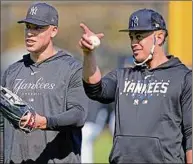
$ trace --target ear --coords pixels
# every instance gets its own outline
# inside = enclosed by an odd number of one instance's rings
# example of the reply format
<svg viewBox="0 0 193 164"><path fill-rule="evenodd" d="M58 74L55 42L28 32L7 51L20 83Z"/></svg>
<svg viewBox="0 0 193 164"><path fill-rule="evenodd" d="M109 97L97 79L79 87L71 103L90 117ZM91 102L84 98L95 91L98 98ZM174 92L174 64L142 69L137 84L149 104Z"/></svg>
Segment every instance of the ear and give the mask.
<svg viewBox="0 0 193 164"><path fill-rule="evenodd" d="M58 31L58 27L54 26L53 26L51 30L51 38L53 38L57 35Z"/></svg>
<svg viewBox="0 0 193 164"><path fill-rule="evenodd" d="M164 32L160 30L161 31L157 31L156 38L156 43L161 46L163 44L165 36Z"/></svg>

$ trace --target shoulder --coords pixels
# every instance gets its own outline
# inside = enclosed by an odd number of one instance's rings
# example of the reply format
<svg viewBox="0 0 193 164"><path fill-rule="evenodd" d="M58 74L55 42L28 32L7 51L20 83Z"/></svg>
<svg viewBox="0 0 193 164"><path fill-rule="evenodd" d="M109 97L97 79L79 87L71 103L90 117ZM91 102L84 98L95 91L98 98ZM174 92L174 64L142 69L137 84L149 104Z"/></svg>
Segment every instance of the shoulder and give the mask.
<svg viewBox="0 0 193 164"><path fill-rule="evenodd" d="M192 86L192 70L189 70L189 68L184 77L184 81L191 84Z"/></svg>
<svg viewBox="0 0 193 164"><path fill-rule="evenodd" d="M75 70L82 69L82 65L81 61L80 61L74 57L71 53L65 50L63 50L60 52L62 56L62 60L64 64L65 63L64 67L65 66L66 68L66 66L71 70Z"/></svg>
<svg viewBox="0 0 193 164"><path fill-rule="evenodd" d="M106 75L109 75L118 76L127 72L135 71L134 70L134 68L132 67L127 67L125 68L116 68L108 72Z"/></svg>
<svg viewBox="0 0 193 164"><path fill-rule="evenodd" d="M139 68L129 66L129 67L118 68L114 70L112 70L118 74L123 74L131 72L133 72L137 69Z"/></svg>
<svg viewBox="0 0 193 164"><path fill-rule="evenodd" d="M181 81L181 85L184 86L186 86L186 84L191 85L192 85L192 70L187 67L183 64L176 70L176 75L175 76Z"/></svg>
<svg viewBox="0 0 193 164"><path fill-rule="evenodd" d="M191 73L193 71L186 66L187 65L182 64L179 68L179 70L177 71L183 72L181 73L186 75L187 73Z"/></svg>
<svg viewBox="0 0 193 164"><path fill-rule="evenodd" d="M169 57L171 58L171 62L174 62L171 64L173 64L172 68L173 66L173 71L174 71L180 75L181 77L186 75L188 73L193 71L185 65L186 64L182 62L178 57L175 57L171 55Z"/></svg>
<svg viewBox="0 0 193 164"><path fill-rule="evenodd" d="M19 60L8 66L8 68L4 71L8 74L7 75L15 72L19 69L24 65L24 58L28 56L28 54L24 55L23 54L23 58Z"/></svg>

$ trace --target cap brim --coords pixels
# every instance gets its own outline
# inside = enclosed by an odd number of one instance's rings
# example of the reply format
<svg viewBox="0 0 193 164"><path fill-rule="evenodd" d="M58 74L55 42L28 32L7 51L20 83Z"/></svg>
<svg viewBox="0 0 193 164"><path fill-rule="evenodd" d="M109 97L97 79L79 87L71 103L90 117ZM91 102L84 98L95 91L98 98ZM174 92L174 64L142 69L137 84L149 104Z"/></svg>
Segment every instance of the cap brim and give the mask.
<svg viewBox="0 0 193 164"><path fill-rule="evenodd" d="M46 26L50 24L47 23L36 19L32 19L28 18L28 19L21 20L16 23L20 23L18 24L23 23L29 23L41 26Z"/></svg>
<svg viewBox="0 0 193 164"><path fill-rule="evenodd" d="M119 32L129 32L131 30L127 29L121 29L123 30L119 30Z"/></svg>
<svg viewBox="0 0 193 164"><path fill-rule="evenodd" d="M156 31L154 29L150 29L138 28L134 28L132 29L127 29L119 30L119 32L124 32L137 31L148 31L146 32L151 31Z"/></svg>

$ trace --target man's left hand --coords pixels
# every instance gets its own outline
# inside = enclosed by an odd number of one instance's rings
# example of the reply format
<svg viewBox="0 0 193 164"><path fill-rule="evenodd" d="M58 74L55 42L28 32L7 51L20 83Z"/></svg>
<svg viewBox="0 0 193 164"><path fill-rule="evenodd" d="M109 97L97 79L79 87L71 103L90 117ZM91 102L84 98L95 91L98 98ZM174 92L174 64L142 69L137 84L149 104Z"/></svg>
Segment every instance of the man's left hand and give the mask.
<svg viewBox="0 0 193 164"><path fill-rule="evenodd" d="M46 129L47 124L47 120L46 117L42 116L37 113L36 112L35 119L34 129ZM28 119L30 116L30 112L29 114L21 118L21 126L25 126L25 125L29 119Z"/></svg>

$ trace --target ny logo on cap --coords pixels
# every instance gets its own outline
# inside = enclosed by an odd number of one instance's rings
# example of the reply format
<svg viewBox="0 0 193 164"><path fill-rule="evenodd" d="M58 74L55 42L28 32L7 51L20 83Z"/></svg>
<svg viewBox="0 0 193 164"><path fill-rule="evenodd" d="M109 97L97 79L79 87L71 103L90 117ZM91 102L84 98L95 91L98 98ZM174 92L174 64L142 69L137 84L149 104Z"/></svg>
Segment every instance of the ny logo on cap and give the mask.
<svg viewBox="0 0 193 164"><path fill-rule="evenodd" d="M33 6L31 9L30 14L31 15L36 15L36 13L38 9L38 8Z"/></svg>
<svg viewBox="0 0 193 164"><path fill-rule="evenodd" d="M138 22L139 20L137 16L133 16L135 17L132 17L131 22L132 20L131 25L133 27L134 27L138 26Z"/></svg>
<svg viewBox="0 0 193 164"><path fill-rule="evenodd" d="M155 23L155 27L157 28L160 27L158 23Z"/></svg>

